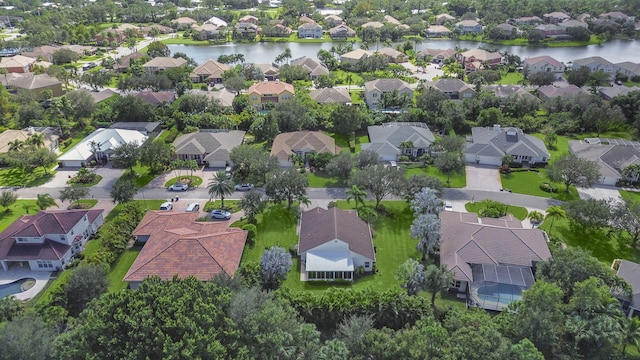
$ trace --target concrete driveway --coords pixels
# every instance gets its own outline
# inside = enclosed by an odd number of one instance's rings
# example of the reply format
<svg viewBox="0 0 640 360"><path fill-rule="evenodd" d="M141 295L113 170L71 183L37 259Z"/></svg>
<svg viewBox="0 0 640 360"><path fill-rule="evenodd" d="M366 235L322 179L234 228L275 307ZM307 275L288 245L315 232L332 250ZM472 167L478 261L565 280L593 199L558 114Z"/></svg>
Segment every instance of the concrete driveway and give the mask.
<svg viewBox="0 0 640 360"><path fill-rule="evenodd" d="M498 193L502 187L500 176L497 167L493 166L473 165L467 165L465 168L467 185L465 189L474 190L494 191Z"/></svg>
<svg viewBox="0 0 640 360"><path fill-rule="evenodd" d="M589 198L602 199L609 199L611 198L617 201L622 201L618 188L613 186L609 186L599 185L592 188L577 188L580 198L584 200Z"/></svg>
<svg viewBox="0 0 640 360"><path fill-rule="evenodd" d="M125 170L123 169L115 169L108 165L108 166L89 169L90 171L102 176L102 179L95 187L105 188L110 189L115 182L121 177ZM79 168L72 168L66 167L64 168L58 168L55 176L48 182L40 186L44 188L63 188L67 186L67 181L72 177L76 177Z"/></svg>

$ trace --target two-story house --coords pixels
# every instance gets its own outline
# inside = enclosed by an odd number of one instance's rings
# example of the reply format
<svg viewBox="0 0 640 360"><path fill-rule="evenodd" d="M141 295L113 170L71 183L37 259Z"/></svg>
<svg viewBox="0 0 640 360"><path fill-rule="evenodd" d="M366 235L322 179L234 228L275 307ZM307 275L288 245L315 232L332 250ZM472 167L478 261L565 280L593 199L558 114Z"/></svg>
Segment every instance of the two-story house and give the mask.
<svg viewBox="0 0 640 360"><path fill-rule="evenodd" d="M339 25L336 25L338 26L332 28L328 31L329 35L332 39L343 39L352 38L356 36L356 32L354 30L347 26L343 24Z"/></svg>
<svg viewBox="0 0 640 360"><path fill-rule="evenodd" d="M314 22L312 23L305 23L301 24L298 28L298 38L311 38L318 39L322 38L323 34L323 30L321 26Z"/></svg>
<svg viewBox="0 0 640 360"><path fill-rule="evenodd" d="M565 65L561 62L549 56L536 56L538 57L528 58L523 61L523 67L529 74L533 74L543 72L548 72L553 73L556 80L561 80L565 70Z"/></svg>
<svg viewBox="0 0 640 360"><path fill-rule="evenodd" d="M490 52L485 50L479 49L473 49L457 54L457 59L458 61L466 71L473 71L478 70L482 68L486 65L490 68L494 68L499 65L502 61L502 55L497 52Z"/></svg>
<svg viewBox="0 0 640 360"><path fill-rule="evenodd" d="M453 78L443 78L432 82L425 82L424 85L425 89L433 88L441 92L453 100L459 100L467 98L471 98L475 96L476 92L471 86L461 80Z"/></svg>
<svg viewBox="0 0 640 360"><path fill-rule="evenodd" d="M386 78L384 79L379 79L371 81L365 83L364 88L364 99L369 108L373 110L378 109L385 104L381 104L386 94L391 93L395 91L399 97L405 97L410 101L413 97L413 90L409 85L409 84L402 80L393 78Z"/></svg>
<svg viewBox="0 0 640 360"><path fill-rule="evenodd" d="M588 68L592 72L603 72L609 75L609 79L614 79L616 74L617 67L612 63L605 59L599 56L586 57L588 58L577 59L573 61L572 69L576 70L583 66Z"/></svg>
<svg viewBox="0 0 640 360"><path fill-rule="evenodd" d="M247 91L249 99L249 103L256 108L261 109L265 103L279 103L279 102L293 99L295 92L293 85L277 80L275 81L264 81L253 84Z"/></svg>
<svg viewBox="0 0 640 360"><path fill-rule="evenodd" d="M162 71L169 69L175 68L182 67L187 65L187 61L182 58L160 57L156 57L142 65L143 69L149 74L156 74Z"/></svg>
<svg viewBox="0 0 640 360"><path fill-rule="evenodd" d="M455 28L459 30L461 34L479 34L483 32L483 27L481 24L474 20L464 20L455 24Z"/></svg>
<svg viewBox="0 0 640 360"><path fill-rule="evenodd" d="M27 267L34 271L54 271L62 269L71 262L73 256L83 250L87 241L104 222L102 209L90 210L59 210L53 211L49 210L41 211L34 215L23 215L0 234L0 267L6 271L13 267Z"/></svg>

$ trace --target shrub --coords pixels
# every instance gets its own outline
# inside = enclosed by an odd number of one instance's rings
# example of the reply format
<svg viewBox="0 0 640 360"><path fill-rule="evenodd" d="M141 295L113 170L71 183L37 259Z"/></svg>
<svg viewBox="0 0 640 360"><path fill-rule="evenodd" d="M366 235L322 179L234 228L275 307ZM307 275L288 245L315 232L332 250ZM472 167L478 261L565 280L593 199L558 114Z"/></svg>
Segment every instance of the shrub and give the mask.
<svg viewBox="0 0 640 360"><path fill-rule="evenodd" d="M247 242L249 245L253 245L257 234L257 229L255 225L251 224L246 224L241 227L241 229L246 231L248 232L247 237Z"/></svg>
<svg viewBox="0 0 640 360"><path fill-rule="evenodd" d="M557 186L551 183L546 182L542 182L539 186L541 190L550 193L555 193L558 191Z"/></svg>
<svg viewBox="0 0 640 360"><path fill-rule="evenodd" d="M65 148L70 146L72 144L73 140L73 139L70 138L66 140L63 143L63 145Z"/></svg>
<svg viewBox="0 0 640 360"><path fill-rule="evenodd" d="M406 155L402 155L397 159L401 162L406 162L410 161L409 157Z"/></svg>
<svg viewBox="0 0 640 360"><path fill-rule="evenodd" d="M176 138L178 134L178 130L174 128L167 130L169 133L165 138L165 143L173 143L173 142Z"/></svg>
<svg viewBox="0 0 640 360"><path fill-rule="evenodd" d="M335 201L330 201L328 204L328 208L333 208L337 206L337 202Z"/></svg>
<svg viewBox="0 0 640 360"><path fill-rule="evenodd" d="M484 200L479 203L480 207L478 214L481 217L499 218L506 215L507 205L496 201L490 200Z"/></svg>

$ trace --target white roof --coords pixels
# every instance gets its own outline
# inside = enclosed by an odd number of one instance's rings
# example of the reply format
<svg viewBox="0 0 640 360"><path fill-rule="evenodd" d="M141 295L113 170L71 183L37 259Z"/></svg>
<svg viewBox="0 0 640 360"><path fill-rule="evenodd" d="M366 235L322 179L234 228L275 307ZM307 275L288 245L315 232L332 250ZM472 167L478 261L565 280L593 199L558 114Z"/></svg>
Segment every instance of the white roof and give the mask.
<svg viewBox="0 0 640 360"><path fill-rule="evenodd" d="M94 142L100 144L100 151L105 152L113 149L123 144L135 142L141 145L148 137L136 130L112 129L102 128L96 130L85 138L71 149L57 159L62 160L76 160L87 161L92 155L90 142Z"/></svg>
<svg viewBox="0 0 640 360"><path fill-rule="evenodd" d="M345 249L346 250L334 250L330 251L312 250L307 251L306 256L306 271L354 271L354 267L350 251Z"/></svg>
<svg viewBox="0 0 640 360"><path fill-rule="evenodd" d="M227 27L228 25L228 23L220 18L214 16L205 22L207 24L211 24L215 25L219 27L224 26L222 27Z"/></svg>

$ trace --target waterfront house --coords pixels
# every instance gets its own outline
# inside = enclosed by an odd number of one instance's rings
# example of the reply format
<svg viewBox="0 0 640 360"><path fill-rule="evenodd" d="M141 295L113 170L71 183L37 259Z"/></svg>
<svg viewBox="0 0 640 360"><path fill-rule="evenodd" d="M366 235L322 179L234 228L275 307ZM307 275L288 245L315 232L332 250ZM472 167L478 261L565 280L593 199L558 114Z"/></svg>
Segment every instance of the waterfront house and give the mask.
<svg viewBox="0 0 640 360"><path fill-rule="evenodd" d="M343 24L339 25L336 25L338 26L332 28L328 31L329 35L332 39L343 39L352 38L356 36L356 32L354 30L347 26Z"/></svg>
<svg viewBox="0 0 640 360"><path fill-rule="evenodd" d="M318 24L314 22L310 23L305 23L301 24L298 28L298 38L321 39L323 36L323 31L322 27Z"/></svg>
<svg viewBox="0 0 640 360"><path fill-rule="evenodd" d="M425 33L427 37L446 37L451 35L451 31L446 27L441 25L430 25L425 31Z"/></svg>
<svg viewBox="0 0 640 360"><path fill-rule="evenodd" d="M553 73L555 80L561 80L565 71L565 65L557 60L549 56L536 56L538 57L528 58L523 61L523 67L529 74L533 74L542 72L546 72Z"/></svg>
<svg viewBox="0 0 640 360"><path fill-rule="evenodd" d="M464 20L459 22L454 25L454 28L458 29L462 35L471 34L479 34L483 32L483 27L481 24L474 20Z"/></svg>

